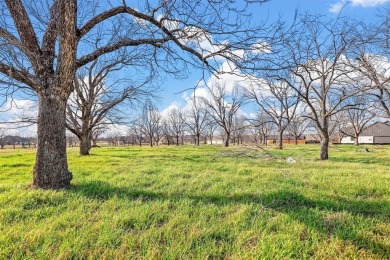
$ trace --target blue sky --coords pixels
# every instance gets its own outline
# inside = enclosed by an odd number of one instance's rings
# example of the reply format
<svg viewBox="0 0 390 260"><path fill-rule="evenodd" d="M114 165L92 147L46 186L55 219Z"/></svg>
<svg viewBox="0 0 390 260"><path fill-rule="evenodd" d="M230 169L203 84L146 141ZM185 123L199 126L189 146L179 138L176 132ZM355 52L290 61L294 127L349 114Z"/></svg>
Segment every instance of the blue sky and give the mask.
<svg viewBox="0 0 390 260"><path fill-rule="evenodd" d="M261 20L268 19L269 23L276 20L281 16L284 21L292 21L296 12L301 13L308 12L312 14L317 14L326 16L330 19L335 18L340 15L350 17L353 19L361 20L367 23L372 23L378 20L378 16L383 8L390 8L390 0L353 0L349 1L343 0L270 0L262 4L252 4L250 5L254 18ZM182 97L184 90L195 86L201 77L201 72L195 70L187 79L181 80L175 80L169 77L162 88L165 90L160 93L161 101L157 106L162 110L174 103L180 106L184 106L184 101Z"/></svg>
<svg viewBox="0 0 390 260"><path fill-rule="evenodd" d="M254 3L249 6L250 10L253 14L254 21L260 21L267 20L271 23L281 18L287 22L291 22L297 12L302 14L308 12L312 14L317 14L326 16L330 19L335 18L340 15L349 17L369 23L377 21L380 11L386 8L390 8L390 0L299 0L270 0L262 4ZM174 104L180 107L185 107L185 101L183 96L188 96L192 93L186 90L194 87L201 78L202 73L200 70L192 69L191 74L185 79L176 80L168 76L162 84L162 91L158 94L161 98L156 104L161 111ZM15 107L10 108L10 111L4 112L9 106L2 106L0 117L0 121L13 117L12 114L15 113L20 114L21 112ZM25 113L36 111L30 108L36 104L27 100L23 100L19 103L19 107L23 107Z"/></svg>

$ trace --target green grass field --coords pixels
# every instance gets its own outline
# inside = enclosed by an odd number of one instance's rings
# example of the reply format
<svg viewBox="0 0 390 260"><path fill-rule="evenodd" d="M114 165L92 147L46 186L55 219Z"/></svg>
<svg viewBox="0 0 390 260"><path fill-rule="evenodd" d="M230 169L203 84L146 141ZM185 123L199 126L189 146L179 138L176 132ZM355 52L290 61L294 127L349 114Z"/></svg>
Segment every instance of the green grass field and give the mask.
<svg viewBox="0 0 390 260"><path fill-rule="evenodd" d="M74 176L72 189L56 191L30 189L35 151L6 149L0 151L0 259L61 259L76 258L109 259L137 258L152 259L199 259L304 258L331 259L341 258L390 259L390 146L369 146L370 153L363 152L363 147L343 146L331 146L329 161L318 161L319 145L295 146L291 145L280 151L270 147L265 150L248 147L233 147L226 149L216 146L192 147L110 147L93 149L90 157L80 157L76 148L69 150L69 166ZM288 164L285 159L290 156L298 161L294 164Z"/></svg>

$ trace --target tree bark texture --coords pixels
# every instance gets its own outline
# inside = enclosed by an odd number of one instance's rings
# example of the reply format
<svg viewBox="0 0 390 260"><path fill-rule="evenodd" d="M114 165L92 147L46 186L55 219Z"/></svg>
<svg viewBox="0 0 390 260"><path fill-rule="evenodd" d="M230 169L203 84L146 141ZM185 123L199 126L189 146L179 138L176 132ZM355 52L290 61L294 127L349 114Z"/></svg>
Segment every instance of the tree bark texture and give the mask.
<svg viewBox="0 0 390 260"><path fill-rule="evenodd" d="M323 137L321 141L320 154L320 159L323 160L328 160L329 141L329 137L330 136L327 135L323 136Z"/></svg>
<svg viewBox="0 0 390 260"><path fill-rule="evenodd" d="M226 139L224 141L224 147L228 147L229 146L230 138L230 134L226 133Z"/></svg>
<svg viewBox="0 0 390 260"><path fill-rule="evenodd" d="M81 136L80 141L80 149L79 154L83 156L85 155L89 155L89 152L91 148L91 140L90 135L86 134L86 135Z"/></svg>
<svg viewBox="0 0 390 260"><path fill-rule="evenodd" d="M40 96L39 99L38 124L38 142L36 158L33 174L33 187L58 189L59 188L69 187L72 175L68 170L66 147L65 116L66 101L57 97L47 96Z"/></svg>
<svg viewBox="0 0 390 260"><path fill-rule="evenodd" d="M359 146L359 136L356 132L355 134L354 145L357 146Z"/></svg>
<svg viewBox="0 0 390 260"><path fill-rule="evenodd" d="M36 72L41 83L37 93L39 98L38 125L38 143L36 159L33 174L33 187L57 189L69 187L72 176L68 169L66 149L66 103L70 94L73 90L73 82L76 66L76 49L77 45L76 30L76 1L72 0L58 2L58 27L59 25L58 36L59 40L57 65L56 72L52 74L50 68L40 70L38 65ZM52 45L50 51L54 51L55 45Z"/></svg>

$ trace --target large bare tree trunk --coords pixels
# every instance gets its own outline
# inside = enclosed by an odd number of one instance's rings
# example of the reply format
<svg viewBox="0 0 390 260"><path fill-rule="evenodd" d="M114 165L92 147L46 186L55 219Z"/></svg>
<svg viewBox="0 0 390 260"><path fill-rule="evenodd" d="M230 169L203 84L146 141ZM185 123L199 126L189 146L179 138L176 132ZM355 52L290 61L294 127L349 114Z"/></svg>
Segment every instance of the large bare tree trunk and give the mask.
<svg viewBox="0 0 390 260"><path fill-rule="evenodd" d="M89 155L89 152L91 148L91 140L90 136L91 135L85 134L81 136L80 141L80 149L79 154L83 156L85 155Z"/></svg>
<svg viewBox="0 0 390 260"><path fill-rule="evenodd" d="M38 144L35 164L33 174L33 187L57 189L69 187L72 175L68 168L66 149L66 103L70 94L73 90L73 79L75 74L77 38L75 33L76 29L76 0L58 1L59 15L59 24L60 26L58 34L59 42L59 49L57 69L55 74L50 73L50 62L47 68L36 72L39 76L41 87L37 94L39 98L38 123Z"/></svg>
<svg viewBox="0 0 390 260"><path fill-rule="evenodd" d="M58 189L59 188L69 187L72 176L68 169L66 150L65 114L66 104L66 99L61 99L55 96L50 96L40 95L39 98L38 125L38 144L33 176L33 187Z"/></svg>

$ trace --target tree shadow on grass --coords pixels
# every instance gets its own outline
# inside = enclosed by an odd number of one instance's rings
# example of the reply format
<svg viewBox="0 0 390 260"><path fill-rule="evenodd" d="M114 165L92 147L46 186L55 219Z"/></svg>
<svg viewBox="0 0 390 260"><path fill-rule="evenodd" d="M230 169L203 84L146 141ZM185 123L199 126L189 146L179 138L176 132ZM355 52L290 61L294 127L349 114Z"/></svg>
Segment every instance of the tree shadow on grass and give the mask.
<svg viewBox="0 0 390 260"><path fill-rule="evenodd" d="M390 256L390 247L382 243L363 236L354 226L353 220L347 221L342 213L345 212L350 214L354 217L361 217L365 221L373 218L381 220L386 223L390 216L390 204L386 201L378 201L350 200L345 198L334 196L321 199L310 199L297 192L285 190L281 190L274 192L257 195L246 193L226 196L205 194L204 195L184 194L169 194L138 189L131 189L124 187L113 187L109 183L98 181L81 183L72 187L69 191L92 199L105 200L115 197L122 199L131 200L140 199L146 202L161 200L180 201L184 199L192 200L194 204L200 203L224 206L230 204L234 205L241 204L259 204L265 207L288 215L291 219L304 225L308 228L323 234L329 237L334 236L353 245L358 248L367 250L380 257L386 257Z"/></svg>
<svg viewBox="0 0 390 260"><path fill-rule="evenodd" d="M371 164L379 164L385 166L389 166L390 164L388 160L386 159L378 158L374 156L363 156L361 155L357 156L352 156L352 155L348 157L331 157L329 160L329 161L334 162L345 162L352 163Z"/></svg>

